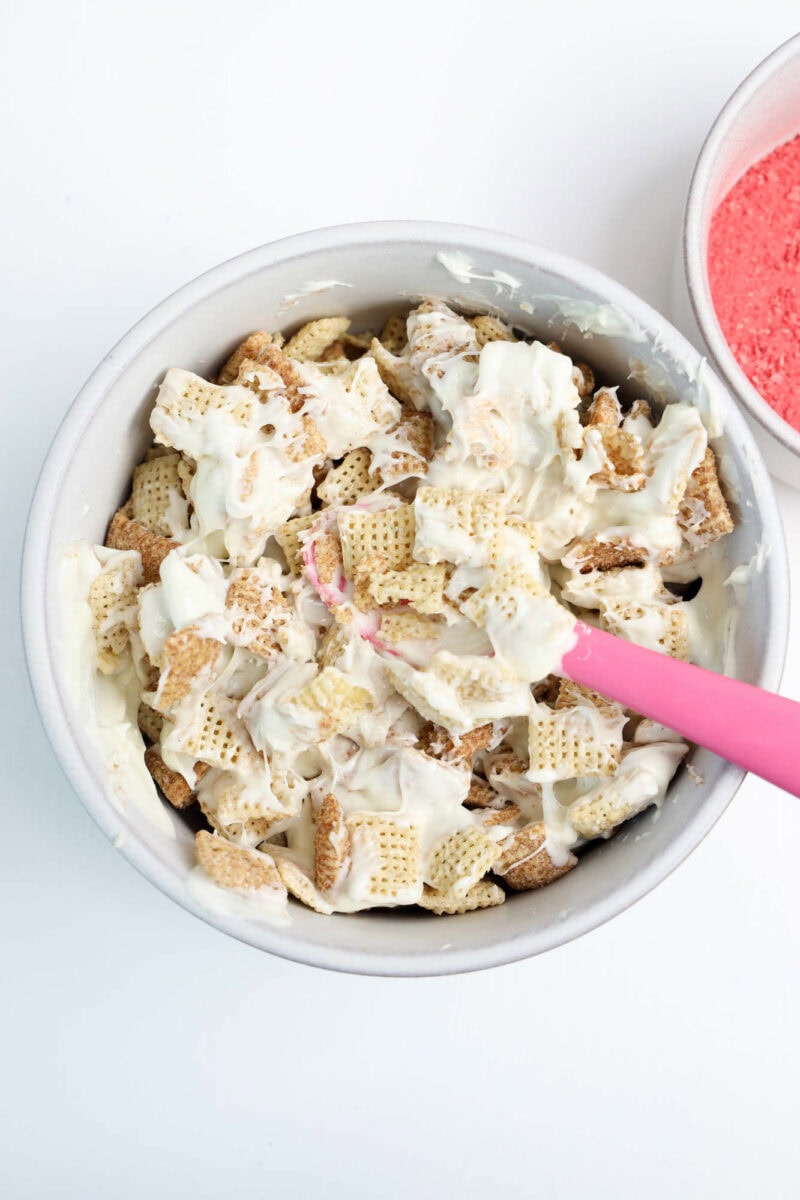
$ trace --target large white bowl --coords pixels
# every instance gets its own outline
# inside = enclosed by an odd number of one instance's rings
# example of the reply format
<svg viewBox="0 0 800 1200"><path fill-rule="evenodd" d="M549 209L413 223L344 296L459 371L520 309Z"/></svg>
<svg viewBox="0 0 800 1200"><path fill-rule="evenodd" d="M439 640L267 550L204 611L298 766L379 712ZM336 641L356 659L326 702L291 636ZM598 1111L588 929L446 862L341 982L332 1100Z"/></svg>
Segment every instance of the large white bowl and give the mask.
<svg viewBox="0 0 800 1200"><path fill-rule="evenodd" d="M779 682L787 638L788 586L783 535L769 478L743 419L722 384L703 369L699 355L666 321L631 293L589 267L512 238L472 228L404 222L348 226L318 231L262 247L222 265L182 288L145 317L101 363L67 414L46 461L30 515L23 569L23 622L30 674L47 731L69 780L102 829L143 874L190 911L246 942L294 960L340 970L374 974L425 975L478 969L530 956L583 934L626 908L669 874L703 838L731 800L744 773L704 751L695 751L693 762L706 782L699 788L684 771L677 777L661 813L640 818L634 831L590 848L579 868L540 892L515 895L502 907L450 919L406 911L325 917L293 905L290 925L283 928L206 912L187 891L186 880L193 859L191 834L175 814L176 837L158 831L132 805L123 813L107 793L104 764L81 724L60 652L64 616L58 586L58 565L64 547L79 538L102 541L109 515L126 497L132 468L149 442L148 419L156 383L172 363L204 373L214 370L244 333L344 311L371 324L422 294L444 296L478 308L503 310L513 322L550 340L554 336L613 379L648 379L661 396L695 397L713 422L721 417L725 435L715 442L737 500L739 523L728 544L731 565L750 560L763 540L771 550L763 571L754 575L736 637L737 673L745 680L775 689ZM588 342L578 327L588 325L596 330ZM313 281L341 281L326 291ZM460 254L475 265L470 279Z"/></svg>
<svg viewBox="0 0 800 1200"><path fill-rule="evenodd" d="M737 362L720 327L713 304L708 276L708 239L713 212L732 186L760 159L800 132L800 34L775 49L741 84L722 109L703 146L690 185L683 232L683 257L686 281L694 317L712 361L725 382L744 407L759 446L772 473L791 486L800 488L800 433L779 416L759 394ZM676 292L676 303L681 307L681 296Z"/></svg>

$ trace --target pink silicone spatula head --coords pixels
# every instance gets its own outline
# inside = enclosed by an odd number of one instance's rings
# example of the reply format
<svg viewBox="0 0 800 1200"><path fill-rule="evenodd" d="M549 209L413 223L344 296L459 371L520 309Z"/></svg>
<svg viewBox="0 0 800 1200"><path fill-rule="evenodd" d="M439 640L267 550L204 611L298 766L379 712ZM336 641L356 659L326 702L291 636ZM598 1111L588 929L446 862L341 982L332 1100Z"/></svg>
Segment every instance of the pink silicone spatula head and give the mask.
<svg viewBox="0 0 800 1200"><path fill-rule="evenodd" d="M662 724L694 742L795 795L800 796L800 756L795 749L800 735L800 703L642 647L577 621L577 643L562 659L562 673L576 682L590 688Z"/></svg>

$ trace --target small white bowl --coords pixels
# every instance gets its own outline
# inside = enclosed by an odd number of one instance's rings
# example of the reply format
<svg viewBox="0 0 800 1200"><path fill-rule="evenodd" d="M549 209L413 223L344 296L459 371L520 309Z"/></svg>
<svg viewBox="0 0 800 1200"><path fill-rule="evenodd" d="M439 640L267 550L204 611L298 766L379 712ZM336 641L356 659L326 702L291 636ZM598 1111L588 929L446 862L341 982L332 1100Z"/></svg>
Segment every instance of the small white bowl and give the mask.
<svg viewBox="0 0 800 1200"><path fill-rule="evenodd" d="M800 132L800 34L775 49L741 84L722 109L704 144L690 184L683 233L683 253L685 276L694 316L710 357L725 382L743 406L770 471L792 487L800 487L800 433L779 416L759 394L740 367L726 341L715 312L710 289L707 258L710 223L716 207L739 178L763 157Z"/></svg>
<svg viewBox="0 0 800 1200"><path fill-rule="evenodd" d="M753 561L762 542L771 550L762 571L755 571L735 637L738 676L754 684L778 687L787 639L788 603L787 565L781 525L768 475L735 403L684 338L642 301L595 270L513 238L471 228L402 221L325 229L262 247L216 268L171 296L141 321L96 369L64 420L46 461L32 507L23 562L23 623L30 675L46 728L65 772L89 811L131 864L185 908L244 941L294 960L329 968L372 974L427 975L479 969L532 955L566 942L619 913L667 876L702 839L725 809L743 778L741 770L699 749L691 760L704 781L700 787L685 770L676 777L665 805L616 837L590 848L579 868L542 891L512 896L498 908L447 919L408 910L324 917L293 904L289 926L278 927L206 908L186 886L193 859L192 835L180 816L170 810L170 832L155 827L130 803L121 805L109 789L107 765L82 724L64 654L65 616L57 575L64 548L78 538L102 541L109 516L127 495L133 467L150 441L148 422L156 384L170 364L211 373L247 331L293 325L310 318L344 311L370 325L422 294L437 295L480 309L491 308L549 341L554 336L613 380L637 376L636 394L694 397L712 424L720 419L725 432L714 441L738 506L738 525L728 542L729 565ZM595 331L588 343L580 327Z"/></svg>

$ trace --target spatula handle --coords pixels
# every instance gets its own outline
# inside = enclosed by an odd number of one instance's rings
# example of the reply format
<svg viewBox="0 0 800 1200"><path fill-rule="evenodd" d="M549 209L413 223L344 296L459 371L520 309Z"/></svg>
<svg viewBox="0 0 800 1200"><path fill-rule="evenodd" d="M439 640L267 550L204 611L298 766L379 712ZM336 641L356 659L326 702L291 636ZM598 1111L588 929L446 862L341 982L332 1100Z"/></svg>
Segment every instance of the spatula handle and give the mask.
<svg viewBox="0 0 800 1200"><path fill-rule="evenodd" d="M567 677L658 722L796 796L800 796L800 703L641 647L577 621L578 644L562 659L562 671Z"/></svg>

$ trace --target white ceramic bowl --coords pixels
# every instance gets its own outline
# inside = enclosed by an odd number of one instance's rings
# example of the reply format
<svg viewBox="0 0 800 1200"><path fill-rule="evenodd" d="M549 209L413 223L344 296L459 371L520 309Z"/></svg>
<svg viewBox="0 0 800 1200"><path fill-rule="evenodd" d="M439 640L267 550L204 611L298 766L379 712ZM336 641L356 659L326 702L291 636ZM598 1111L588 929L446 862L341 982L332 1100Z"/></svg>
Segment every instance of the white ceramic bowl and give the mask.
<svg viewBox="0 0 800 1200"><path fill-rule="evenodd" d="M695 320L713 362L725 382L744 407L770 471L792 487L800 487L800 434L774 411L752 385L733 356L716 317L709 284L707 257L710 222L716 207L733 185L751 166L780 145L800 133L800 34L775 49L742 83L722 109L703 146L691 181L684 223L683 252L685 275Z"/></svg>
<svg viewBox="0 0 800 1200"><path fill-rule="evenodd" d="M768 475L738 409L717 379L704 373L698 353L660 316L625 289L589 267L512 238L471 228L406 222L348 226L317 231L254 250L211 271L174 294L143 319L101 363L69 411L46 461L30 515L23 570L23 618L29 670L44 722L64 770L90 813L133 865L177 902L225 931L263 949L309 964L360 973L422 975L479 969L533 955L574 938L620 912L668 875L702 839L729 803L742 778L742 771L701 750L692 759L706 782L699 788L684 771L677 777L661 813L642 816L633 830L590 848L579 868L541 892L516 895L501 907L450 919L406 911L324 917L294 905L288 928L208 913L187 893L186 878L193 859L191 832L174 815L175 837L158 831L131 805L124 813L108 795L103 761L82 727L60 651L63 625L57 571L63 548L76 539L102 540L109 516L126 497L131 473L149 441L148 416L160 375L172 363L206 374L219 364L244 333L344 311L370 324L424 292L503 312L515 323L550 340L553 336L614 379L647 378L662 395L694 396L714 422L720 415L726 432L715 442L738 500L739 523L728 544L731 564L749 561L764 538L772 551L749 591L735 644L740 677L774 689L779 683L787 637L788 583L782 531ZM588 342L577 328L587 324L598 330ZM313 281L335 281L341 284L323 291ZM475 265L470 277L464 255Z"/></svg>

